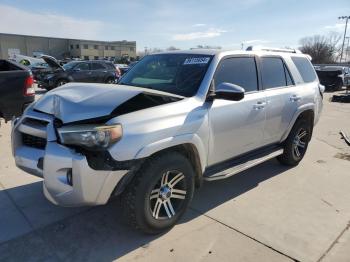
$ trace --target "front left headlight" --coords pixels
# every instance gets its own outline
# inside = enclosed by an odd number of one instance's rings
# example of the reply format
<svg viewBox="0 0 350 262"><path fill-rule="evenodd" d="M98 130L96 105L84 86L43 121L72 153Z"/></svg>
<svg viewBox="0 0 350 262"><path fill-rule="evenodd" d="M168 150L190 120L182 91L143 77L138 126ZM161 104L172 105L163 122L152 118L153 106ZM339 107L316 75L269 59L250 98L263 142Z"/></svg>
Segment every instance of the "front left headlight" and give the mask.
<svg viewBox="0 0 350 262"><path fill-rule="evenodd" d="M119 123L115 125L83 125L67 126L58 128L58 132L60 140L62 144L71 145L76 145L88 148L98 148L102 149L106 148L120 140L122 136L122 127Z"/></svg>

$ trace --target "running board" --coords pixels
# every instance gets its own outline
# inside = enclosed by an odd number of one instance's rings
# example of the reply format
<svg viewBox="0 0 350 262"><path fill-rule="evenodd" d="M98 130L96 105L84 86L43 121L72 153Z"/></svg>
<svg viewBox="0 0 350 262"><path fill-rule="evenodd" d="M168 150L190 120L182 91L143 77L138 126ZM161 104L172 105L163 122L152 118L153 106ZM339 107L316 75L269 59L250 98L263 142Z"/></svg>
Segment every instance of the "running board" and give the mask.
<svg viewBox="0 0 350 262"><path fill-rule="evenodd" d="M268 160L276 157L283 154L283 149L281 148L275 148L274 151L270 151L257 154L253 156L240 161L236 161L233 166L227 169L214 173L204 174L204 180L209 181L224 179L232 176L243 171L260 164Z"/></svg>

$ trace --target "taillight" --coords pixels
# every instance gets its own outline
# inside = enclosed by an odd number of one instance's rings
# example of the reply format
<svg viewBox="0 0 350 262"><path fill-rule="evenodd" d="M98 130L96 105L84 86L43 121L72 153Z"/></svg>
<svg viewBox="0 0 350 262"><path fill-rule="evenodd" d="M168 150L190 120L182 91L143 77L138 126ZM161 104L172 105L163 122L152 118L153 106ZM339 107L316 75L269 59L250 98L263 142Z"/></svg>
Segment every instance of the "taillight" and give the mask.
<svg viewBox="0 0 350 262"><path fill-rule="evenodd" d="M25 80L24 91L24 95L27 96L33 96L35 95L34 80L32 75L28 76Z"/></svg>

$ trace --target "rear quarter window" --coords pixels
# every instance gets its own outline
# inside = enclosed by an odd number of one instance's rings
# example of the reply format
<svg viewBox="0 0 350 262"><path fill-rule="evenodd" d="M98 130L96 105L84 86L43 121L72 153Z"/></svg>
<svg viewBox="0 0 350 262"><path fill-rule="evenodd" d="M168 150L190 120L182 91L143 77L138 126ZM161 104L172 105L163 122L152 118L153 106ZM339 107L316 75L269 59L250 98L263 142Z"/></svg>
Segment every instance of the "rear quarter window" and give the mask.
<svg viewBox="0 0 350 262"><path fill-rule="evenodd" d="M302 78L305 83L309 83L315 81L317 78L315 71L311 63L307 58L303 57L294 57L292 56L291 58L293 62L297 68Z"/></svg>

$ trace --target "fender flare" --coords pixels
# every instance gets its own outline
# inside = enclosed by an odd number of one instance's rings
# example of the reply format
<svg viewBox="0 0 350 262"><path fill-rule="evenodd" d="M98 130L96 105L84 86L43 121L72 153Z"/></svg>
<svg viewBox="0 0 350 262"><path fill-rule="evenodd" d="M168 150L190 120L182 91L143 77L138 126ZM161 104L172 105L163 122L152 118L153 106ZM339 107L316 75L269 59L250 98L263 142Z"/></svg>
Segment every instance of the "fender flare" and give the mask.
<svg viewBox="0 0 350 262"><path fill-rule="evenodd" d="M170 137L166 138L152 143L145 146L138 151L135 156L135 159L148 157L153 154L165 149L180 145L186 144L190 144L194 146L197 150L200 163L203 173L207 163L207 151L205 146L203 142L197 134L183 134L178 136Z"/></svg>
<svg viewBox="0 0 350 262"><path fill-rule="evenodd" d="M286 131L282 137L280 142L283 142L288 136L296 121L300 115L301 114L306 111L308 110L312 110L315 114L315 104L313 103L309 103L307 104L301 105L294 114L292 119L290 122L288 127Z"/></svg>

